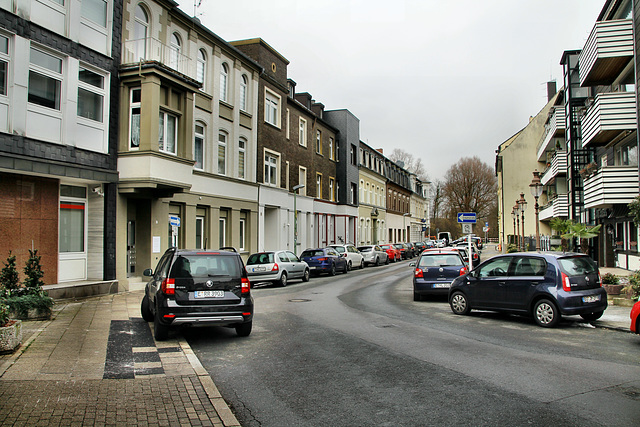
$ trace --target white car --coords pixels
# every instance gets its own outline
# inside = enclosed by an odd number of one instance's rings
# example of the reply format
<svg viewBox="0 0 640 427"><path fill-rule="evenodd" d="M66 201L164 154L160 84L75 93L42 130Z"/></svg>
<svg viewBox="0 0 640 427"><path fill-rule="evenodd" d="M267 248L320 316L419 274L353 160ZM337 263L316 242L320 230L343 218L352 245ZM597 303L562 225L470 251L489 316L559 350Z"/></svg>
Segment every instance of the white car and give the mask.
<svg viewBox="0 0 640 427"><path fill-rule="evenodd" d="M371 265L378 266L382 264L388 264L389 262L388 256L386 251L377 245L365 245L363 246L359 246L358 249L364 257L364 263Z"/></svg>
<svg viewBox="0 0 640 427"><path fill-rule="evenodd" d="M251 282L271 282L279 285L283 287L287 285L289 279L302 279L303 282L308 282L310 275L310 269L307 263L303 261L290 251L280 250L282 251L271 251L255 253L248 257L245 269L248 277Z"/></svg>
<svg viewBox="0 0 640 427"><path fill-rule="evenodd" d="M361 269L364 268L364 258L362 254L357 250L355 246L347 244L345 245L329 245L333 248L338 252L340 256L346 258L347 262L347 266L348 270L356 267Z"/></svg>

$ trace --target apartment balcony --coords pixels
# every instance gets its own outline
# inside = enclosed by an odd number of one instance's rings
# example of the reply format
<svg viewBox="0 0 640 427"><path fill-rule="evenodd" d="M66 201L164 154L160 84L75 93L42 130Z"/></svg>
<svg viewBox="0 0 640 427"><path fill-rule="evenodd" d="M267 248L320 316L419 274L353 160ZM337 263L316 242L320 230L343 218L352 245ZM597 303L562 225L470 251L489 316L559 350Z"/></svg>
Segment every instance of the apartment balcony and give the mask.
<svg viewBox="0 0 640 427"><path fill-rule="evenodd" d="M561 194L563 195L558 195L548 203L542 207L539 213L539 220L549 220L553 218L560 217L567 218L569 213L569 206L568 202L569 198L568 194Z"/></svg>
<svg viewBox="0 0 640 427"><path fill-rule="evenodd" d="M556 148L554 147L549 147L554 138L564 136L566 127L565 120L565 111L563 106L554 108L548 121L545 125L545 132L538 147L538 161L544 161L546 151Z"/></svg>
<svg viewBox="0 0 640 427"><path fill-rule="evenodd" d="M566 175L567 171L568 164L567 155L567 151L562 150L557 151L552 159L550 166L547 168L541 177L541 183L546 186L548 183L553 181L557 176L562 175Z"/></svg>
<svg viewBox="0 0 640 427"><path fill-rule="evenodd" d="M155 152L133 152L119 153L118 160L119 184L118 190L120 194L127 195L162 197L171 197L176 193L188 191L192 186L193 162L182 158Z"/></svg>
<svg viewBox="0 0 640 427"><path fill-rule="evenodd" d="M581 123L582 137L582 143L583 147L601 145L608 143L621 133L637 129L637 122L636 101L635 92L614 92L610 93L602 93L597 95L594 102L588 109Z"/></svg>
<svg viewBox="0 0 640 427"><path fill-rule="evenodd" d="M160 40L153 38L131 40L124 42L122 65L141 64L152 62L156 62L194 80L195 78L195 62L189 57L183 54L174 48L161 42Z"/></svg>
<svg viewBox="0 0 640 427"><path fill-rule="evenodd" d="M585 208L599 208L606 207L617 204L627 204L633 201L638 194L638 166L611 166L601 168L594 174L584 179L584 200Z"/></svg>
<svg viewBox="0 0 640 427"><path fill-rule="evenodd" d="M609 85L613 82L632 59L634 54L633 28L632 20L601 21L596 23L579 57L579 73L581 86Z"/></svg>

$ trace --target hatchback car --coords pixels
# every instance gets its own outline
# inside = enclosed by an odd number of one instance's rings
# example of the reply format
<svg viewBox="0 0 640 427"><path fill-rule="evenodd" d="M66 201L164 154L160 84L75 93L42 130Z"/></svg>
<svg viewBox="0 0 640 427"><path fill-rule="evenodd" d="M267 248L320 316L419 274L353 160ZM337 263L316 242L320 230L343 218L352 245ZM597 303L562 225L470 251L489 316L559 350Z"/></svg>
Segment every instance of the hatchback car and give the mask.
<svg viewBox="0 0 640 427"><path fill-rule="evenodd" d="M633 333L640 334L640 300L633 305L633 306L630 313L631 322L630 329Z"/></svg>
<svg viewBox="0 0 640 427"><path fill-rule="evenodd" d="M247 336L251 333L254 302L250 290L251 286L241 256L232 248L224 248L217 251L189 250L170 248L163 254L154 271L147 269L143 272L144 276L152 277L145 287L145 293L141 305L142 316L145 320L154 322L154 335L157 340L163 340L167 338L170 327L181 325L198 326L219 326L234 327L238 336Z"/></svg>
<svg viewBox="0 0 640 427"><path fill-rule="evenodd" d="M409 264L410 266L415 267L413 281L413 297L414 301L418 301L422 300L424 296L433 295L447 295L452 282L456 278L467 273L468 270L462 257L458 251L446 249L429 249L422 252L417 261Z"/></svg>
<svg viewBox="0 0 640 427"><path fill-rule="evenodd" d="M484 262L471 272L454 280L449 291L449 302L453 312L460 315L467 314L473 309L497 311L531 315L537 324L544 327L554 327L560 320L562 315L579 315L586 320L593 321L601 317L607 306L607 294L602 286L598 268L594 261L585 254L552 252L528 253L498 255Z"/></svg>
<svg viewBox="0 0 640 427"><path fill-rule="evenodd" d="M362 254L364 258L365 265L371 265L378 266L382 264L388 264L389 260L387 252L378 245L365 245L363 246L359 246L358 249Z"/></svg>
<svg viewBox="0 0 640 427"><path fill-rule="evenodd" d="M285 287L290 279L301 279L305 282L309 282L310 272L309 267L307 263L298 258L295 254L289 251L281 250L283 251L261 252L250 255L247 260L246 267L247 275L252 282L270 282Z"/></svg>
<svg viewBox="0 0 640 427"><path fill-rule="evenodd" d="M361 269L364 268L364 258L361 253L357 250L355 246L346 244L348 245L330 245L330 247L334 248L342 257L346 258L348 266L348 271L355 267L357 267Z"/></svg>
<svg viewBox="0 0 640 427"><path fill-rule="evenodd" d="M408 249L405 244L399 243L395 243L394 246L400 251L402 260L403 259L407 259L409 258L409 254Z"/></svg>
<svg viewBox="0 0 640 427"><path fill-rule="evenodd" d="M480 264L481 260L480 256L480 252L476 245L472 241L471 246L472 258L472 262L473 268L474 268ZM456 247L461 247L465 248L466 251L468 251L468 243L466 242L464 243L460 243L456 244Z"/></svg>
<svg viewBox="0 0 640 427"><path fill-rule="evenodd" d="M386 251L388 258L391 262L395 262L400 261L402 260L402 256L400 250L392 244L383 244L379 246Z"/></svg>
<svg viewBox="0 0 640 427"><path fill-rule="evenodd" d="M346 258L340 256L334 248L329 247L325 248L307 249L301 254L300 258L309 265L310 271L315 274L318 273L326 273L332 276L336 274L337 270L343 273L348 273L348 267Z"/></svg>

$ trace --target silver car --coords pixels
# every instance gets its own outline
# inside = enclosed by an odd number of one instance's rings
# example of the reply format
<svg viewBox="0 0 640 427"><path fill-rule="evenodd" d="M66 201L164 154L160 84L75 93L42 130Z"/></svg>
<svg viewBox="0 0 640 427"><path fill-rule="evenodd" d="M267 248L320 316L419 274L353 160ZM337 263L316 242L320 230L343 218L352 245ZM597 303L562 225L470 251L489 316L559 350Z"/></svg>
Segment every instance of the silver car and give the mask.
<svg viewBox="0 0 640 427"><path fill-rule="evenodd" d="M348 270L357 267L361 269L364 268L364 258L362 254L357 250L355 246L347 244L341 245L336 244L334 245L329 245L333 248L343 257L347 259L347 266Z"/></svg>
<svg viewBox="0 0 640 427"><path fill-rule="evenodd" d="M246 263L246 270L250 281L255 283L264 282L270 282L285 287L290 279L301 279L305 282L309 282L310 272L308 264L300 259L290 251L282 250L280 251L271 251L255 253L250 255Z"/></svg>
<svg viewBox="0 0 640 427"><path fill-rule="evenodd" d="M388 264L389 262L388 256L386 250L382 249L379 245L367 245L363 246L359 246L358 249L363 256L365 265L373 265L378 266L382 264Z"/></svg>

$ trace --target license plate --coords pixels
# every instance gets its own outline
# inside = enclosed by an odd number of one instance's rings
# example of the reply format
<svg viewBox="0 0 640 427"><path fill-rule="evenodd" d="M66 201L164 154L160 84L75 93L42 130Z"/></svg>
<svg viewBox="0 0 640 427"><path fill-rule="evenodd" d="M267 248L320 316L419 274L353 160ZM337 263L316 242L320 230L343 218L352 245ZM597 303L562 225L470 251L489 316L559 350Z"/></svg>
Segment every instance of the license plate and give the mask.
<svg viewBox="0 0 640 427"><path fill-rule="evenodd" d="M225 293L224 291L217 290L215 291L195 291L195 298L223 298Z"/></svg>
<svg viewBox="0 0 640 427"><path fill-rule="evenodd" d="M448 288L450 287L450 283L435 283L434 285L433 283L433 288Z"/></svg>
<svg viewBox="0 0 640 427"><path fill-rule="evenodd" d="M314 266L310 266L310 268L309 266L310 270L314 270L317 268Z"/></svg>
<svg viewBox="0 0 640 427"><path fill-rule="evenodd" d="M600 295L593 295L591 296L586 296L582 298L582 301L585 303L590 303L600 301L601 297Z"/></svg>
<svg viewBox="0 0 640 427"><path fill-rule="evenodd" d="M259 272L266 271L266 268L264 267L256 267L251 271L255 272Z"/></svg>

